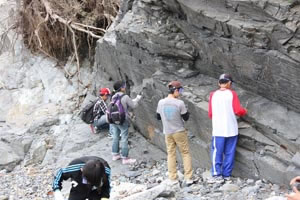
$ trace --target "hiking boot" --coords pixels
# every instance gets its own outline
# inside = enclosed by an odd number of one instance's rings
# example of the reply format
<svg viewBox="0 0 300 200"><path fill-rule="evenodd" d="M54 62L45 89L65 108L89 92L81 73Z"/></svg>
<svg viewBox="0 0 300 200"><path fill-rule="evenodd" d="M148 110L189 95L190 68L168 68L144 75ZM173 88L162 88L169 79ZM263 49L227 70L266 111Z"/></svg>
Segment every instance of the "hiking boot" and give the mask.
<svg viewBox="0 0 300 200"><path fill-rule="evenodd" d="M121 157L118 153L118 155L113 155L112 160L115 161L121 159Z"/></svg>
<svg viewBox="0 0 300 200"><path fill-rule="evenodd" d="M134 164L136 161L136 159L128 158L123 158L122 160L122 164L126 165L129 164L127 165Z"/></svg>
<svg viewBox="0 0 300 200"><path fill-rule="evenodd" d="M206 183L212 184L216 183L221 184L225 182L222 176L214 176L206 181L208 182Z"/></svg>
<svg viewBox="0 0 300 200"><path fill-rule="evenodd" d="M90 128L93 134L95 134L95 128L93 124L90 124Z"/></svg>

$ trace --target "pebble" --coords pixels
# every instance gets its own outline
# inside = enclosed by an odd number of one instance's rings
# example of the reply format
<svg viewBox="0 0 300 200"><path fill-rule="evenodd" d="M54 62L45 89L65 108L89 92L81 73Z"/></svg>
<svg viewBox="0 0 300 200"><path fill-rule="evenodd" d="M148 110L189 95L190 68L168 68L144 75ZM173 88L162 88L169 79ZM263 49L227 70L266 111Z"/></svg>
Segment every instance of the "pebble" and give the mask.
<svg viewBox="0 0 300 200"><path fill-rule="evenodd" d="M233 177L230 182L226 182L222 184L208 184L207 181L211 176L210 171L198 168L194 170L194 177L195 183L189 186L183 186L184 175L182 173L183 169L182 165L178 165L178 176L181 183L171 187L168 187L155 198L152 200L195 200L211 200L215 199L226 200L238 200L243 199L252 200L260 199L279 200L283 200L284 194L291 192L280 188L278 185L266 183L262 180L244 179L237 177ZM43 168L39 166L29 166L25 167L21 166L9 173L1 170L0 189L0 200L8 200L23 199L27 200L31 199L36 200L53 200L51 184L52 185L54 169L50 165ZM112 184L111 199L117 200L125 198L140 192L145 192L154 188L162 184L168 179L167 172L167 164L166 160L151 162L142 161L133 166L132 169L126 170L121 174L112 175Z"/></svg>

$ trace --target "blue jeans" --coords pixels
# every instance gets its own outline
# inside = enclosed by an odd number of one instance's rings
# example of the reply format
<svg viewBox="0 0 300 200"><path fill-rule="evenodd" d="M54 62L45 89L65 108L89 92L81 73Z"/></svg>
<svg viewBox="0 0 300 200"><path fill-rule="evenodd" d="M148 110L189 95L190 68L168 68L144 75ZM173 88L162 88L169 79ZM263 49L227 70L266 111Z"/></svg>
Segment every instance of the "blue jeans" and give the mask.
<svg viewBox="0 0 300 200"><path fill-rule="evenodd" d="M113 138L112 153L114 155L118 155L120 151L119 147L119 143L121 143L121 157L123 158L127 158L128 156L129 151L128 144L128 134L129 124L126 120L122 125L110 124L110 130L112 134Z"/></svg>
<svg viewBox="0 0 300 200"><path fill-rule="evenodd" d="M109 125L106 118L106 115L102 115L100 118L95 121L94 122L94 126L98 128L97 129L101 130L102 129L108 129L109 127Z"/></svg>

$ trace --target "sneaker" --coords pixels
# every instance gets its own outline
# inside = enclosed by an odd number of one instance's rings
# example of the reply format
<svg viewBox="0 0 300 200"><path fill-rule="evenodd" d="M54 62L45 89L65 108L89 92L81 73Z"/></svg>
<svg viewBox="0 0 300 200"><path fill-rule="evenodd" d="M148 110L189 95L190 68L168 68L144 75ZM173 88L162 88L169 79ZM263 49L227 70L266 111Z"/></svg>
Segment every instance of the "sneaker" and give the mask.
<svg viewBox="0 0 300 200"><path fill-rule="evenodd" d="M207 183L211 184L216 183L217 183L221 184L225 182L222 176L213 176L213 177L207 180Z"/></svg>
<svg viewBox="0 0 300 200"><path fill-rule="evenodd" d="M92 123L91 125L90 123L90 127L93 134L95 134L95 128Z"/></svg>
<svg viewBox="0 0 300 200"><path fill-rule="evenodd" d="M113 138L112 134L110 133L108 133L107 137L109 138Z"/></svg>
<svg viewBox="0 0 300 200"><path fill-rule="evenodd" d="M118 153L118 155L113 155L112 160L115 161L121 159L121 157Z"/></svg>
<svg viewBox="0 0 300 200"><path fill-rule="evenodd" d="M227 177L223 177L224 181L231 181L231 177L229 176Z"/></svg>
<svg viewBox="0 0 300 200"><path fill-rule="evenodd" d="M191 185L195 182L191 179L185 179L185 181L184 181L186 185Z"/></svg>
<svg viewBox="0 0 300 200"><path fill-rule="evenodd" d="M128 158L123 158L122 160L122 164L126 165L129 164L127 165L134 164L136 161L136 159Z"/></svg>
<svg viewBox="0 0 300 200"><path fill-rule="evenodd" d="M187 187L191 186L194 182L192 179L186 179L182 182L181 187Z"/></svg>
<svg viewBox="0 0 300 200"><path fill-rule="evenodd" d="M172 186L177 184L180 182L176 179L166 179L168 180L164 181L168 186Z"/></svg>
<svg viewBox="0 0 300 200"><path fill-rule="evenodd" d="M94 129L96 134L100 134L101 130L102 129L100 129L95 126Z"/></svg>

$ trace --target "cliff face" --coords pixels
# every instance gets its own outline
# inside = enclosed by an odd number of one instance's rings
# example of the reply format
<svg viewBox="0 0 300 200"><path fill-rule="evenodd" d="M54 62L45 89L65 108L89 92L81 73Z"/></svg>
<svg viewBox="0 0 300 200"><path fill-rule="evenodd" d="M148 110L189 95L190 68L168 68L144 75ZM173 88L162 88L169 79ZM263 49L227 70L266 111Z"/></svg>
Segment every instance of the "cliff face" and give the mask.
<svg viewBox="0 0 300 200"><path fill-rule="evenodd" d="M208 96L211 91L217 88L217 77L224 72L231 73L235 80L234 89L238 92L241 102L249 111L248 116L239 120L239 130L240 134L235 166L234 175L238 176L256 178L264 178L273 182L282 184L288 182L291 177L299 174L299 158L300 102L299 77L300 73L299 24L300 5L293 1L226 0L162 0L124 0L121 7L121 13L114 25L98 43L96 54L96 66L98 70L98 76L103 76L110 80L125 79L130 86L130 91L133 95L143 89L145 96L141 105L136 112L136 126L142 133L146 137L159 147L165 149L161 123L154 118L158 100L166 96L166 84L170 81L176 79L182 81L185 86L184 98L192 117L186 125L189 132L194 165L210 168L210 157L211 121L207 118Z"/></svg>

